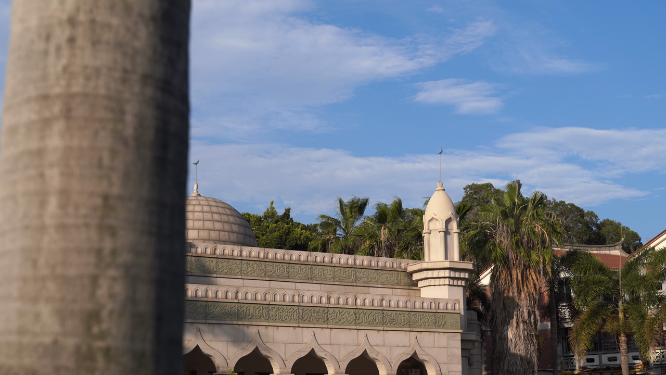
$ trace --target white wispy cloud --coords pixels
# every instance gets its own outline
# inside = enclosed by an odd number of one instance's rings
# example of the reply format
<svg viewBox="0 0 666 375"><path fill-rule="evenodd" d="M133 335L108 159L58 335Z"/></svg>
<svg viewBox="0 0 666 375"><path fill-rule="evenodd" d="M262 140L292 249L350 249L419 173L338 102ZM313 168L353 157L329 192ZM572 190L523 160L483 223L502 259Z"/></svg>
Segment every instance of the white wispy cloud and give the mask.
<svg viewBox="0 0 666 375"><path fill-rule="evenodd" d="M490 65L497 70L513 73L522 74L549 75L563 75L585 73L601 69L601 65L568 56L558 51L567 44L548 30L537 24L522 22L516 24L514 20L504 19L500 22L496 22L497 26L500 31L489 60Z"/></svg>
<svg viewBox="0 0 666 375"><path fill-rule="evenodd" d="M563 127L561 128L544 128L529 132L510 135L505 137L498 142L498 147L523 155L532 155L552 159L573 156L585 160L604 164L609 173L645 172L654 171L666 171L666 165L663 161L666 150L666 129L596 129L577 127Z"/></svg>
<svg viewBox="0 0 666 375"><path fill-rule="evenodd" d="M225 1L199 0L193 3L192 38L192 88L194 108L207 108L200 112L201 116L213 119L221 113L236 118L251 119L265 126L279 128L285 113L304 115L311 108L348 99L358 86L371 82L407 76L451 58L478 48L496 30L491 20L476 20L442 38L422 36L400 39L381 36L357 29L310 21L303 16L314 6L308 1L291 0L250 1L232 0ZM298 120L312 125L311 119Z"/></svg>
<svg viewBox="0 0 666 375"><path fill-rule="evenodd" d="M295 213L313 215L330 211L334 197L369 196L374 201L387 201L397 194L410 206L421 206L425 197L431 195L438 177L438 155L417 155L362 157L345 150L304 148L277 144L218 145L193 142L191 156L202 161L199 177L202 193L238 204L254 205L260 211L272 200L292 207ZM582 205L595 205L611 200L643 197L651 193L623 185L620 181L624 175L655 171L666 172L666 164L658 162L665 151L666 130L643 131L632 129L603 131L585 128L544 128L539 130L508 135L482 151L445 150L443 161L443 179L447 190L454 200L461 199L463 187L472 182L491 182L500 187L513 179L520 178L527 190L538 189L553 197Z"/></svg>
<svg viewBox="0 0 666 375"><path fill-rule="evenodd" d="M431 104L435 104L450 105L455 107L457 113L466 114L494 114L503 106L503 102L501 98L496 96L496 85L481 81L473 82L469 82L462 79L447 79L437 81L423 82L415 85L421 90L414 98L414 101Z"/></svg>
<svg viewBox="0 0 666 375"><path fill-rule="evenodd" d="M435 5L428 8L427 9L428 12L441 13L445 12L445 11L442 7Z"/></svg>

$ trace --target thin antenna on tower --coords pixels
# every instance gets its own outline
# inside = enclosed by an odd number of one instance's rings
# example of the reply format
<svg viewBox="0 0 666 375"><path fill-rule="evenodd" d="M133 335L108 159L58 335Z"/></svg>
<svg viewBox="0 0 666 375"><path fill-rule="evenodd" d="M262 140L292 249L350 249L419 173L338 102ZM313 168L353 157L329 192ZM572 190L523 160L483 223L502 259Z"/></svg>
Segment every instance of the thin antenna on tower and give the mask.
<svg viewBox="0 0 666 375"><path fill-rule="evenodd" d="M191 196L200 196L199 192L198 191L198 166L199 160L196 161L198 162L193 163L195 166L195 179L194 190Z"/></svg>
<svg viewBox="0 0 666 375"><path fill-rule="evenodd" d="M441 181L442 180L441 175L441 168L442 162L441 162L443 150L443 148L441 148L439 154L439 181Z"/></svg>
<svg viewBox="0 0 666 375"><path fill-rule="evenodd" d="M199 184L198 183L198 166L199 160L196 161L198 162L193 163L195 166L195 183Z"/></svg>

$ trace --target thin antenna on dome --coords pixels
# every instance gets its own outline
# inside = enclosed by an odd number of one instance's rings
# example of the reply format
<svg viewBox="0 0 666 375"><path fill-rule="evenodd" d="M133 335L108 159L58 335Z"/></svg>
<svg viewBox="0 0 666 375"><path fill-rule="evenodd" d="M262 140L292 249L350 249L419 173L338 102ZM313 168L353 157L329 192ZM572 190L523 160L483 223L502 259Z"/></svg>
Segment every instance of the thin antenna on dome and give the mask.
<svg viewBox="0 0 666 375"><path fill-rule="evenodd" d="M196 161L198 162L193 163L195 166L195 183L199 184L198 183L198 166L199 160Z"/></svg>
<svg viewBox="0 0 666 375"><path fill-rule="evenodd" d="M193 163L195 166L195 179L194 190L192 194L190 195L195 196L200 196L199 192L198 191L198 166L199 160L196 161L198 162Z"/></svg>
<svg viewBox="0 0 666 375"><path fill-rule="evenodd" d="M442 162L441 162L443 150L443 148L441 148L439 154L439 163L440 161L439 170L439 181L441 181L442 180L441 175L441 168Z"/></svg>

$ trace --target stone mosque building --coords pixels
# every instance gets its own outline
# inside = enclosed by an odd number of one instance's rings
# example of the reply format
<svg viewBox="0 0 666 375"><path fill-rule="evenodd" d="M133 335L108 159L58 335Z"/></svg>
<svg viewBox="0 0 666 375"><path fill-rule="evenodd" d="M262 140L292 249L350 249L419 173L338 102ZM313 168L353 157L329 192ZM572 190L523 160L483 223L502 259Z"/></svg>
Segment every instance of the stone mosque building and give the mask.
<svg viewBox="0 0 666 375"><path fill-rule="evenodd" d="M317 374L380 375L473 375L482 373L481 346L479 328L474 312L465 310L465 288L474 270L472 263L460 261L458 220L453 203L439 182L424 214L424 261L260 248L248 223L232 206L218 199L201 196L196 185L194 193L187 198L187 273L184 339L184 375L228 374L232 370L241 375L313 375Z"/></svg>

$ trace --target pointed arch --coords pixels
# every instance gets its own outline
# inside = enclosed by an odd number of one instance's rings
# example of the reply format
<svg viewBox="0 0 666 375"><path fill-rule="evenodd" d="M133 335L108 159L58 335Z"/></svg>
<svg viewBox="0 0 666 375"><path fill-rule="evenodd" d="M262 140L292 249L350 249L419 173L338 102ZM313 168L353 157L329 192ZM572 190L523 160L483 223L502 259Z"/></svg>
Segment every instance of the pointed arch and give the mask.
<svg viewBox="0 0 666 375"><path fill-rule="evenodd" d="M427 229L425 229L429 231L443 228L444 226L444 221L436 215L433 215L426 221Z"/></svg>
<svg viewBox="0 0 666 375"><path fill-rule="evenodd" d="M287 361L286 366L287 369L292 369L296 361L310 353L313 352L315 356L323 361L328 371L328 374L341 374L344 372L335 356L321 347L317 340L314 332L312 332L310 339L306 345L296 352L291 355Z"/></svg>
<svg viewBox="0 0 666 375"><path fill-rule="evenodd" d="M257 330L252 341L247 345L234 354L229 364L232 369L239 360L249 354L256 349L265 357L269 360L273 369L275 375L282 374L290 374L289 369L287 369L284 361L278 353L268 347L262 340L259 330Z"/></svg>
<svg viewBox="0 0 666 375"><path fill-rule="evenodd" d="M450 212L443 217L439 217L437 214L433 214L430 219L429 217L428 223L435 218L438 220L439 228L436 229L453 230L459 230L459 225L458 218L455 213Z"/></svg>
<svg viewBox="0 0 666 375"><path fill-rule="evenodd" d="M352 360L362 355L376 363L380 375L388 375L391 371L392 368L390 363L386 357L371 346L367 334L366 334L361 344L353 351L345 356L341 364L340 368L344 371Z"/></svg>
<svg viewBox="0 0 666 375"><path fill-rule="evenodd" d="M183 351L183 355L188 354L198 346L204 354L210 358L213 362L215 366L217 372L227 371L229 368L227 360L221 353L207 344L203 338L199 327L198 326L193 338L184 346Z"/></svg>
<svg viewBox="0 0 666 375"><path fill-rule="evenodd" d="M393 370L397 370L401 363L405 360L413 356L417 356L415 357L424 364L428 373L427 375L441 375L441 371L440 366L436 359L431 356L421 347L417 336L415 336L411 346L404 352L399 355L393 360L392 365Z"/></svg>

